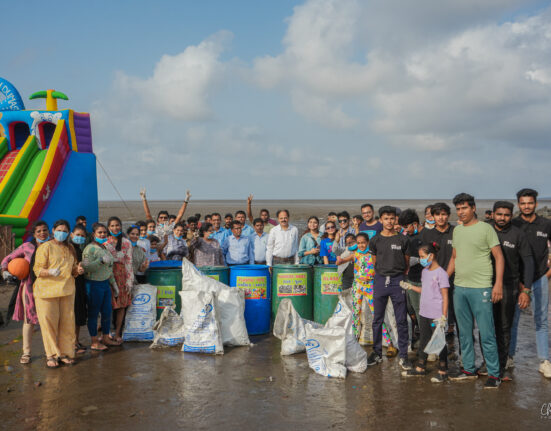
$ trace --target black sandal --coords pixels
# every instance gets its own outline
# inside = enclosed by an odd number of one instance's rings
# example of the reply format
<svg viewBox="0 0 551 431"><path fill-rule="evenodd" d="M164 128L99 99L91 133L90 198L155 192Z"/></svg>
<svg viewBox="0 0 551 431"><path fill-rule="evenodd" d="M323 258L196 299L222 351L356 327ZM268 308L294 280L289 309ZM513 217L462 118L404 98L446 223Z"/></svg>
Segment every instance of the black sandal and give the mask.
<svg viewBox="0 0 551 431"><path fill-rule="evenodd" d="M62 357L60 357L59 360L62 364L67 365L74 365L76 361L73 359L66 356Z"/></svg>
<svg viewBox="0 0 551 431"><path fill-rule="evenodd" d="M81 343L77 342L75 346L75 353L78 354L82 354L86 352L87 351L87 347L82 345Z"/></svg>

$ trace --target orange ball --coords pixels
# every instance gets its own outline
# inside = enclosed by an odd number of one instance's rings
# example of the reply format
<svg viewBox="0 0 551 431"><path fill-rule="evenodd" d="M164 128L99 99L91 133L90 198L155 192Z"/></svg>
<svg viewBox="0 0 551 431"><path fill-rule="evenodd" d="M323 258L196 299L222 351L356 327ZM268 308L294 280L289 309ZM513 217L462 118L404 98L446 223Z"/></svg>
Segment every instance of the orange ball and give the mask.
<svg viewBox="0 0 551 431"><path fill-rule="evenodd" d="M27 278L30 272L30 266L28 262L23 258L17 258L12 260L8 264L8 271L20 280Z"/></svg>

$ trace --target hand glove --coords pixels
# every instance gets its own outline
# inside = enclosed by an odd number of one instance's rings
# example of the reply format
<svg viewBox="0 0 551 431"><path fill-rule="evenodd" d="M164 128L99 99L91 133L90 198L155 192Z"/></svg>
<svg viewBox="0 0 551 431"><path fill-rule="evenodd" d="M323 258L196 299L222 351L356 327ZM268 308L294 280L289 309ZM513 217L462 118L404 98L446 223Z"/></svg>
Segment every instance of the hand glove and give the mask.
<svg viewBox="0 0 551 431"><path fill-rule="evenodd" d="M409 290L411 289L411 285L408 283L404 281L400 281L400 283L399 283L401 288L405 290Z"/></svg>
<svg viewBox="0 0 551 431"><path fill-rule="evenodd" d="M120 292L119 293L119 289L116 283L117 282L112 282L111 285L113 291L114 297L118 297Z"/></svg>
<svg viewBox="0 0 551 431"><path fill-rule="evenodd" d="M3 271L2 274L2 276L5 281L9 280L12 276L12 274L8 271Z"/></svg>
<svg viewBox="0 0 551 431"><path fill-rule="evenodd" d="M110 257L111 256L105 255L102 257L102 261L104 264L108 264L112 263L112 258Z"/></svg>
<svg viewBox="0 0 551 431"><path fill-rule="evenodd" d="M50 276L56 277L60 275L60 270L57 268L51 268L53 269L49 269L48 272Z"/></svg>

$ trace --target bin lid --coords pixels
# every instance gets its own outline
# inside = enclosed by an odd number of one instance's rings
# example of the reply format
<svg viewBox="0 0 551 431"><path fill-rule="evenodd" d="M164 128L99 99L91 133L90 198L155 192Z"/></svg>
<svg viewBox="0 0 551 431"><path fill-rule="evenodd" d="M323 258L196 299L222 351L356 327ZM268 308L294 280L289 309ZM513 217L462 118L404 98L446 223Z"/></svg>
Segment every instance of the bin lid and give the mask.
<svg viewBox="0 0 551 431"><path fill-rule="evenodd" d="M149 269L165 269L176 268L181 269L182 265L182 261L174 260L164 260L166 261L162 261L150 262L149 267Z"/></svg>

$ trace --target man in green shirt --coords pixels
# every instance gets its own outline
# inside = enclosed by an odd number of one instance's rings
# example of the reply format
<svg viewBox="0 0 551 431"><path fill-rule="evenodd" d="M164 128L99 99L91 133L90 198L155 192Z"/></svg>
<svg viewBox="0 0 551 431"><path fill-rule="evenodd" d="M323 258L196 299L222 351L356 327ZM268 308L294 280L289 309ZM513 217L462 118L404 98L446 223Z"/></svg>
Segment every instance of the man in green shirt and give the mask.
<svg viewBox="0 0 551 431"><path fill-rule="evenodd" d="M462 192L453 199L459 219L462 223L454 229L452 242L453 252L447 271L449 277L455 272L454 304L462 354L463 368L457 376L450 376L450 380L477 379L473 335L473 323L475 319L479 330L488 371L485 388L497 388L500 384L500 369L493 316L493 303L499 302L503 295L503 285L504 259L496 232L490 224L478 221L474 197ZM492 289L493 270L491 256L495 259L495 282Z"/></svg>

